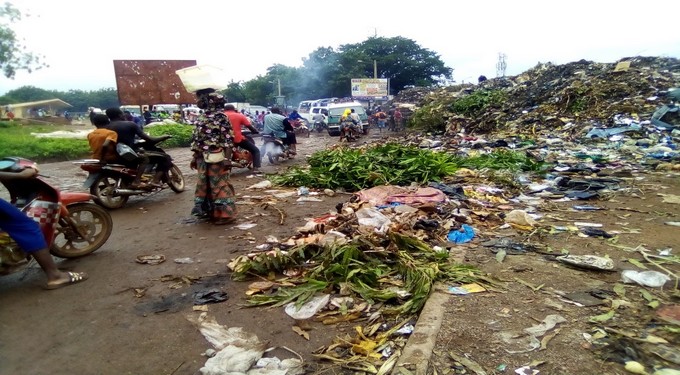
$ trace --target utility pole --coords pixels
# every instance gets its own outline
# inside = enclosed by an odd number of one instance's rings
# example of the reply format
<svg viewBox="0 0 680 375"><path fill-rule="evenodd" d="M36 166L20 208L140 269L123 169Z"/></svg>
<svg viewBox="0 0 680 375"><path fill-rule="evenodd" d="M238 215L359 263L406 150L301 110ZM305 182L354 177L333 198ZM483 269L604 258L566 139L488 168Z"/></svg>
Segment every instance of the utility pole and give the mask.
<svg viewBox="0 0 680 375"><path fill-rule="evenodd" d="M377 79L378 78L377 71L377 61L375 58L373 61L374 75L374 79Z"/></svg>
<svg viewBox="0 0 680 375"><path fill-rule="evenodd" d="M497 77L504 77L506 72L507 65L506 60L506 54L502 53L499 53L498 57L498 61L496 66L497 70Z"/></svg>

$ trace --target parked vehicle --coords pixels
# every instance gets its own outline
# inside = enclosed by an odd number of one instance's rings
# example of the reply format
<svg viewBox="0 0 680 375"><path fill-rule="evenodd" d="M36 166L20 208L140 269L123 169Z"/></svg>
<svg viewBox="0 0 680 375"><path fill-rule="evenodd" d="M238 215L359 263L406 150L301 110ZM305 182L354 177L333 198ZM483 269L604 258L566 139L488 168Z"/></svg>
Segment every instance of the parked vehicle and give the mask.
<svg viewBox="0 0 680 375"><path fill-rule="evenodd" d="M10 202L39 223L43 235L52 255L62 258L76 258L90 254L100 248L108 239L112 231L113 223L109 212L93 203L91 194L79 192L62 192L45 181L46 176L40 175L33 177L0 181L7 189L10 194ZM0 274L7 274L22 270L31 260L5 232L0 231ZM35 162L19 157L5 157L0 160L0 170L6 172L19 172L29 167L38 169Z"/></svg>
<svg viewBox="0 0 680 375"><path fill-rule="evenodd" d="M261 155L266 155L268 159L271 164L276 164L282 160L293 159L296 153L291 149L289 145L283 144L282 140L272 135L268 134L263 134L263 145L261 151Z"/></svg>
<svg viewBox="0 0 680 375"><path fill-rule="evenodd" d="M359 116L361 123L362 134L368 134L369 128L368 117L364 108L359 102L344 102L342 103L327 104L329 105L325 108L328 110L328 133L332 136L341 136L341 130L340 126L341 118L346 109L354 109L356 114Z"/></svg>
<svg viewBox="0 0 680 375"><path fill-rule="evenodd" d="M89 159L75 163L80 164L80 168L87 171L89 175L84 185L95 198L95 202L106 208L115 209L124 206L131 195L145 195L168 187L178 194L185 190L185 180L179 168L173 162L168 172L161 178L162 186L158 187L133 188L131 185L138 173L142 173L141 182L151 181L155 164L149 164L146 169L142 171L119 164L107 164L95 159ZM146 154L151 156L155 154L164 156L168 154L156 145L160 141L148 144Z"/></svg>

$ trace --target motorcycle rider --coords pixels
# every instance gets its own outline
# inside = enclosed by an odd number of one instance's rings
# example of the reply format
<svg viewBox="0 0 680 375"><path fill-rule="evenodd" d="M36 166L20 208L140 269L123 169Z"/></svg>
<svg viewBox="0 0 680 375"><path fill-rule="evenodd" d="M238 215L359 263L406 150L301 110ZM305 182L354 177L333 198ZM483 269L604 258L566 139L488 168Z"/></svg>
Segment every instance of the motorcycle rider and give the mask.
<svg viewBox="0 0 680 375"><path fill-rule="evenodd" d="M3 199L0 199L0 229L4 230L19 246L26 253L31 255L37 262L47 277L47 284L45 288L49 290L59 288L83 281L87 279L88 275L83 272L66 272L59 270L50 253L40 227L37 222L32 219L19 209ZM0 179L14 179L31 178L38 174L38 170L31 168L27 168L19 172L0 172Z"/></svg>
<svg viewBox="0 0 680 375"><path fill-rule="evenodd" d="M322 126L320 127L326 128L326 117L324 113L323 112L319 112L312 117L312 119L316 131L317 126Z"/></svg>
<svg viewBox="0 0 680 375"><path fill-rule="evenodd" d="M271 113L264 116L264 129L263 134L267 134L275 136L277 138L281 139L283 144L289 145L292 153L296 154L296 139L293 127L292 126L286 117L281 114L281 110L276 107L271 109Z"/></svg>
<svg viewBox="0 0 680 375"><path fill-rule="evenodd" d="M237 112L233 104L227 104L224 108L224 112L227 116L232 126L232 129L234 133L234 144L237 146L249 151L252 155L253 159L253 168L252 173L260 173L261 159L260 151L254 143L249 139L243 136L242 132L244 127L251 131L254 135L260 133L251 123L248 117L241 113Z"/></svg>
<svg viewBox="0 0 680 375"><path fill-rule="evenodd" d="M152 144L144 145L144 149L152 152L145 156L139 145L135 143L135 136L151 143L156 143L171 137L166 135L158 137L153 137L146 134L133 122L124 120L123 111L118 108L112 107L105 111L111 122L107 128L114 131L118 134L118 143L122 143L130 147L147 160L145 160L139 163L138 169L133 186L144 187L140 183L141 177L149 162L156 165L156 172L149 186L154 187L161 187L161 179L169 170L171 166L171 160L169 155L158 152L153 152L157 150Z"/></svg>

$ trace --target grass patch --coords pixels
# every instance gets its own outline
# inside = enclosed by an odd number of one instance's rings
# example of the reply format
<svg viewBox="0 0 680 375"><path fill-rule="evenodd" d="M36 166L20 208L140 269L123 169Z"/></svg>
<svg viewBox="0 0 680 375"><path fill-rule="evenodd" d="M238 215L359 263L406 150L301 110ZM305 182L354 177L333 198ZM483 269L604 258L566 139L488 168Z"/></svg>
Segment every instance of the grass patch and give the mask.
<svg viewBox="0 0 680 375"><path fill-rule="evenodd" d="M33 160L38 162L72 160L89 157L91 153L87 139L49 138L37 138L30 133L48 133L60 130L74 130L73 126L59 126L40 124L20 124L16 122L0 122L0 157L17 156ZM147 133L153 136L168 134L174 137L162 143L164 147L186 147L190 144L193 127L185 125L158 125L144 129Z"/></svg>
<svg viewBox="0 0 680 375"><path fill-rule="evenodd" d="M30 133L46 133L66 129L63 127L58 127L46 125L22 125L12 122L0 122L0 157L14 156L18 156L30 159L35 161L70 160L87 157L90 153L88 142L82 139L67 139L37 138Z"/></svg>

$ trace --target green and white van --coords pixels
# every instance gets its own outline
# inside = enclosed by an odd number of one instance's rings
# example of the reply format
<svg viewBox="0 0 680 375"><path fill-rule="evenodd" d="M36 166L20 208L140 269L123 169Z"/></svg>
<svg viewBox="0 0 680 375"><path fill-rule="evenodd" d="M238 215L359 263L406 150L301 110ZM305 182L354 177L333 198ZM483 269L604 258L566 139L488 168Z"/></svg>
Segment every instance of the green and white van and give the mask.
<svg viewBox="0 0 680 375"><path fill-rule="evenodd" d="M354 109L360 118L363 131L363 134L368 134L368 130L369 126L368 121L368 117L364 108L361 103L354 101L351 102L329 103L326 108L328 112L328 133L332 136L340 136L340 120L346 109Z"/></svg>

